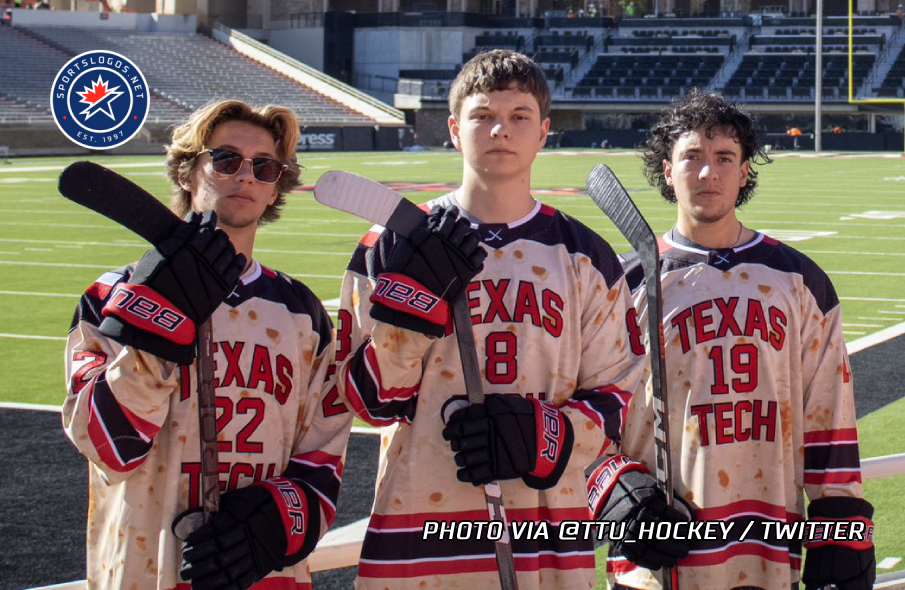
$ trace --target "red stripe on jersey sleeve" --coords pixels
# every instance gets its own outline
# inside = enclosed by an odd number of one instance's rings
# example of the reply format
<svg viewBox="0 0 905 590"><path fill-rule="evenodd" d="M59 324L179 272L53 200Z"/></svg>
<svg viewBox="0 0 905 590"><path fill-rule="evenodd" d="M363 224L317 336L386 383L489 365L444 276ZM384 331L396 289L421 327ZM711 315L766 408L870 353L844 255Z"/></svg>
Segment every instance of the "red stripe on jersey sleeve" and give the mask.
<svg viewBox="0 0 905 590"><path fill-rule="evenodd" d="M616 556L607 558L606 571L609 573L629 573L639 568L627 559L620 556Z"/></svg>
<svg viewBox="0 0 905 590"><path fill-rule="evenodd" d="M378 401L385 403L393 401L404 401L409 399L419 392L420 385L420 381L415 385L411 387L397 388L384 388L377 358L373 346L373 342L369 341L364 350L365 358L365 366L372 378L377 390L377 397Z"/></svg>
<svg viewBox="0 0 905 590"><path fill-rule="evenodd" d="M262 274L270 278L276 278L277 274L275 271L266 266L262 264L261 263L261 268Z"/></svg>
<svg viewBox="0 0 905 590"><path fill-rule="evenodd" d="M92 379L89 403L90 407L87 430L91 441L101 460L110 468L118 472L126 472L130 471L143 462L147 456L147 453L127 461L123 460L115 446L115 442L110 435L106 426L97 408L94 398L94 389L97 379Z"/></svg>
<svg viewBox="0 0 905 590"><path fill-rule="evenodd" d="M550 216L554 216L556 212L556 209L549 205L542 202L539 213L543 215Z"/></svg>
<svg viewBox="0 0 905 590"><path fill-rule="evenodd" d="M108 295L113 286L105 284L99 282L95 282L86 290L86 294L101 300L105 299Z"/></svg>
<svg viewBox="0 0 905 590"><path fill-rule="evenodd" d="M317 466L324 466L332 468L340 477L342 470L342 457L321 451L313 451L311 452L294 455L290 460L311 464Z"/></svg>
<svg viewBox="0 0 905 590"><path fill-rule="evenodd" d="M862 479L860 470L845 470L843 471L830 471L808 472L804 473L804 483L810 485L844 484L853 483L861 483Z"/></svg>
<svg viewBox="0 0 905 590"><path fill-rule="evenodd" d="M342 376L345 384L345 394L346 400L358 417L369 424L375 426L385 426L393 424L398 420L379 418L372 416L365 405L358 386L350 374L351 363L345 365L343 368L344 375Z"/></svg>
<svg viewBox="0 0 905 590"><path fill-rule="evenodd" d="M804 433L803 438L805 445L819 443L845 442L854 443L858 442L857 428L849 428L847 429L841 429L814 431Z"/></svg>
<svg viewBox="0 0 905 590"><path fill-rule="evenodd" d="M368 248L373 247L377 242L381 234L379 232L371 231L367 231L360 239L358 243Z"/></svg>

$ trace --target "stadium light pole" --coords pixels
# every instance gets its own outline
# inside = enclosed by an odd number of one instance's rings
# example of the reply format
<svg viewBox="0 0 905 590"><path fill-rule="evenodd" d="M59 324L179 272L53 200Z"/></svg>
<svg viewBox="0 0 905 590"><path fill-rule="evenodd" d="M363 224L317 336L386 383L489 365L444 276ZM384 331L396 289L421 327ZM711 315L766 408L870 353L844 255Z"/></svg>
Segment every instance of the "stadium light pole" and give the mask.
<svg viewBox="0 0 905 590"><path fill-rule="evenodd" d="M815 0L816 8L815 75L815 122L814 147L815 153L820 153L821 149L822 109L822 41L823 33L822 29L823 13L823 0Z"/></svg>

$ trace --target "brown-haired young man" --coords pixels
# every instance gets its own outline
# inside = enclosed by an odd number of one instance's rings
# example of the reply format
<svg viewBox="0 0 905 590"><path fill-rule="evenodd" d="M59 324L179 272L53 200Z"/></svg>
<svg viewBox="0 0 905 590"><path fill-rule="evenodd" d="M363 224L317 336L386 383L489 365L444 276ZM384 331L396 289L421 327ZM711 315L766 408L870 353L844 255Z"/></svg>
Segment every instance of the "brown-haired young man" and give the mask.
<svg viewBox="0 0 905 590"><path fill-rule="evenodd" d="M678 563L679 587L707 590L796 589L801 578L809 590L834 584L844 590L872 589L875 570L870 503L863 499L851 375L842 332L840 304L830 279L813 261L786 245L743 225L735 211L752 197L759 178L752 164L770 161L758 140L754 118L719 95L694 90L664 109L645 146L645 175L668 202L677 204L677 223L660 241L669 427L676 498L690 504L698 521L719 521L730 532L685 544ZM599 520L624 521L633 532L616 541L608 563L609 580L621 588L660 589L659 575L651 570L676 563L675 540L639 539L633 523L656 520L664 504L651 472L655 468L651 380L631 399L620 456L602 465L589 480L592 510ZM863 540L830 540L810 543L802 573L802 540L778 537L775 527L805 519L805 491L810 499L806 516L816 520L833 520L862 528ZM625 267L640 315L648 313L638 257L628 256Z"/></svg>
<svg viewBox="0 0 905 590"><path fill-rule="evenodd" d="M70 328L66 360L68 392L63 411L65 432L90 462L91 507L87 534L89 586L109 588L176 588L182 578L197 588L247 588L266 575L265 588L311 588L304 560L333 520L351 419L349 412L324 412L324 400L332 389L332 325L322 305L306 286L253 260L253 246L258 225L277 218L286 193L298 185L299 168L294 159L299 127L291 110L271 105L256 109L238 101L221 101L198 110L174 131L167 152L167 171L174 184L174 211L188 215L172 236L134 263L101 276L83 295ZM171 530L200 504L199 428L192 328L179 336L161 327L168 318L148 319L146 311L157 304L183 325L199 325L210 316L213 331L221 498L220 511L181 542ZM126 303L139 296L150 303L139 308Z"/></svg>
<svg viewBox="0 0 905 590"><path fill-rule="evenodd" d="M338 358L346 357L338 376L347 403L365 422L393 427L384 433L376 498L359 565L357 588L490 588L499 586L493 543L488 537L425 534L425 523L439 521L447 527L489 519L480 483L499 480L509 522L529 523L543 533L512 541L519 588L590 588L596 579L592 539L560 539L559 522L587 520L584 468L619 440L624 407L641 377L643 358L631 303L619 262L608 244L579 222L535 200L530 193L530 168L549 131L549 92L541 69L524 55L498 50L480 54L466 64L451 87L449 127L453 142L463 155L462 187L431 202L432 212L411 241L381 229L367 233L351 259L343 285L338 331ZM486 398L484 405L467 406L459 352L448 312L426 313L398 304L389 289L375 288L375 282L425 291L451 301L458 293L467 298Z"/></svg>

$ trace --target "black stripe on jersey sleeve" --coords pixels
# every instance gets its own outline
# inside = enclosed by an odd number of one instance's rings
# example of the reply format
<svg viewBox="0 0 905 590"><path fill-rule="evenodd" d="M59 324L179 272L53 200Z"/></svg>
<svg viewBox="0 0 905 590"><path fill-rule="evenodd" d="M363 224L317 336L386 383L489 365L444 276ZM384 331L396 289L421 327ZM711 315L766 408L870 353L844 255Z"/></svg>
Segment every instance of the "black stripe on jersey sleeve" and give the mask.
<svg viewBox="0 0 905 590"><path fill-rule="evenodd" d="M397 400L386 402L380 401L379 396L380 384L375 382L366 365L366 359L365 348L371 343L367 340L357 351L349 366L349 376L355 383L360 394L361 401L370 416L382 420L403 420L410 423L414 418L418 399L417 395L405 400ZM361 418L366 420L366 416Z"/></svg>
<svg viewBox="0 0 905 590"><path fill-rule="evenodd" d="M612 393L596 391L577 390L569 402L584 402L591 406L593 410L599 414L602 420L606 437L615 443L621 442L622 422L622 413L623 405L620 399Z"/></svg>
<svg viewBox="0 0 905 590"><path fill-rule="evenodd" d="M805 446L804 467L807 470L848 469L859 469L860 465L858 444L835 444L827 445Z"/></svg>
<svg viewBox="0 0 905 590"><path fill-rule="evenodd" d="M127 418L106 381L106 375L104 371L95 381L93 393L93 401L109 441L115 446L118 455L122 460L124 464L146 455L152 447L152 441L145 441Z"/></svg>
<svg viewBox="0 0 905 590"><path fill-rule="evenodd" d="M727 525L731 522L732 527L724 537L722 530L718 528L713 529L717 534L709 533L710 538L704 538L704 528L699 529L694 535L690 535L690 529L684 527L679 529L683 535L690 536L689 543L691 552L712 552L726 548L741 541L741 536L745 535L744 541L761 543L773 549L784 551L788 550L791 554L800 555L802 550L802 539L777 538L777 529L774 523L779 522L750 516L743 516L735 518L727 519ZM796 528L796 535L800 532ZM769 522L769 526L764 525Z"/></svg>
<svg viewBox="0 0 905 590"><path fill-rule="evenodd" d="M290 461L284 474L285 477L300 481L315 489L329 500L335 507L341 486L341 481L332 467L328 466L314 466L306 464L302 464L295 461Z"/></svg>

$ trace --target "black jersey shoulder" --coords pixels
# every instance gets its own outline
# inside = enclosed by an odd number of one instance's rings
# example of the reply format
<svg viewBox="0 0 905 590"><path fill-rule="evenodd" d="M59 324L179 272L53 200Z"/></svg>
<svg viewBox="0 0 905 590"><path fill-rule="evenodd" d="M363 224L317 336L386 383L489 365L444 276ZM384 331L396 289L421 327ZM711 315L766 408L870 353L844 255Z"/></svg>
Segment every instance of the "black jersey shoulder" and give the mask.
<svg viewBox="0 0 905 590"><path fill-rule="evenodd" d="M821 312L825 314L838 305L839 301L837 294L829 277L817 264L806 255L779 241L765 236L761 244L751 250L758 250L752 254L763 258L759 261L772 269L783 272L795 273L801 275L805 286L814 298Z"/></svg>
<svg viewBox="0 0 905 590"><path fill-rule="evenodd" d="M307 315L311 318L312 328L319 336L318 355L332 340L332 323L321 302L315 294L303 283L282 272L276 271L261 265L261 275L254 280L247 284L240 284L230 296L226 299L225 304L234 307L251 298L257 298L284 305L290 313Z"/></svg>
<svg viewBox="0 0 905 590"><path fill-rule="evenodd" d="M603 276L608 287L612 287L623 275L623 268L611 246L602 237L578 220L550 206L543 205L541 210L531 222L526 223L524 232L514 232L518 238L529 239L548 246L562 245L571 254L583 254L589 258L593 267Z"/></svg>

